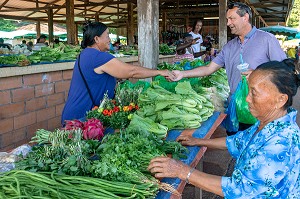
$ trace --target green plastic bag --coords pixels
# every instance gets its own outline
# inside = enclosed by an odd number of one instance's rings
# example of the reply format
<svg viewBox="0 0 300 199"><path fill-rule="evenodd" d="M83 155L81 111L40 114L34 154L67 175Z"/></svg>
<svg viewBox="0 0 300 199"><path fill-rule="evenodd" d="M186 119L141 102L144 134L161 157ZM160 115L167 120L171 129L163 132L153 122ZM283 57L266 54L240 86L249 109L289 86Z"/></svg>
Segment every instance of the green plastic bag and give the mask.
<svg viewBox="0 0 300 199"><path fill-rule="evenodd" d="M241 84L238 88L235 93L236 111L238 120L240 123L249 124L254 124L257 120L251 113L249 110L249 107L247 101L246 103L246 98L248 94L248 83L246 78L243 74L242 79L239 84Z"/></svg>

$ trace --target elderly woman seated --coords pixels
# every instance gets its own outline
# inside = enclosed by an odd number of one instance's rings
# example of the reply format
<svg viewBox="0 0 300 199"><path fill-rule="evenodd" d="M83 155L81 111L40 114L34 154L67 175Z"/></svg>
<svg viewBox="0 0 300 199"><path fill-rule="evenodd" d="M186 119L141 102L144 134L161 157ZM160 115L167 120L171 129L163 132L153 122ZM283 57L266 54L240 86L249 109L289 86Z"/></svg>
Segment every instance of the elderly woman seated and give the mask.
<svg viewBox="0 0 300 199"><path fill-rule="evenodd" d="M300 199L300 131L296 121L297 110L291 108L293 96L295 96L300 83L299 68L298 71L290 60L283 60L282 62L274 61L262 64L249 75L249 93L247 97L247 101L251 112L258 120L254 125L249 128L234 135L222 138L210 139L199 139L187 136L180 136L176 139L184 145L195 146L204 146L217 149L227 149L236 160L236 164L233 173L231 177L224 177L207 174L193 169L181 162L167 157L159 157L152 160L148 168L157 178L166 177L175 177L186 181L202 189L230 199L239 198L289 198Z"/></svg>

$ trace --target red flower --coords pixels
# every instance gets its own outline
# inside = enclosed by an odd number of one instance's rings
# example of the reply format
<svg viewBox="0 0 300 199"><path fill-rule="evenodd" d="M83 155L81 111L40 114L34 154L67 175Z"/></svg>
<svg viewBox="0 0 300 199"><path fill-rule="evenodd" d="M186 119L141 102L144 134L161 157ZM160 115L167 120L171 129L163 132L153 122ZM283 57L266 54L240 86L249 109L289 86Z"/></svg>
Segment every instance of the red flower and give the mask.
<svg viewBox="0 0 300 199"><path fill-rule="evenodd" d="M130 106L129 104L128 109L130 112L133 108L133 106L131 105Z"/></svg>
<svg viewBox="0 0 300 199"><path fill-rule="evenodd" d="M120 110L121 109L117 106L116 106L113 108L113 112L119 112Z"/></svg>
<svg viewBox="0 0 300 199"><path fill-rule="evenodd" d="M108 111L107 115L110 116L113 114L113 110L108 110Z"/></svg>
<svg viewBox="0 0 300 199"><path fill-rule="evenodd" d="M105 115L108 115L109 111L110 110L105 109L104 111L103 109L103 113L102 111L103 115L107 116Z"/></svg>
<svg viewBox="0 0 300 199"><path fill-rule="evenodd" d="M137 104L135 107L136 110L139 110L139 106Z"/></svg>

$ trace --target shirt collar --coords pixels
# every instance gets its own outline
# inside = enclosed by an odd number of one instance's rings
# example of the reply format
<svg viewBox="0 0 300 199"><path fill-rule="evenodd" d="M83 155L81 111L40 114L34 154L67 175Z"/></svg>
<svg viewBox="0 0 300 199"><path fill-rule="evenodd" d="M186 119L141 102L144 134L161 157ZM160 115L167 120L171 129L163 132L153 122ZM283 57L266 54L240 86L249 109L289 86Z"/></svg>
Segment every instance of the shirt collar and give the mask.
<svg viewBox="0 0 300 199"><path fill-rule="evenodd" d="M256 31L258 29L254 26L252 26L252 28L250 32L245 36L245 39L247 39L251 38Z"/></svg>

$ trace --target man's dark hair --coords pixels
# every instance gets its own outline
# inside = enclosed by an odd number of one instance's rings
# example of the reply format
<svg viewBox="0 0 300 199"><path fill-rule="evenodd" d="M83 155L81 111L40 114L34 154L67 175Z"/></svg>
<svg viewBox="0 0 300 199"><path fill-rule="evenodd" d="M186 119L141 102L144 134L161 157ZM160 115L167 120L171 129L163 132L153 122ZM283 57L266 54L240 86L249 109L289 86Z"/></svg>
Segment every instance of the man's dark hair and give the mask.
<svg viewBox="0 0 300 199"><path fill-rule="evenodd" d="M46 39L47 37L47 36L43 34L39 37L42 38Z"/></svg>
<svg viewBox="0 0 300 199"><path fill-rule="evenodd" d="M232 8L237 7L238 9L236 13L241 17L243 17L247 12L249 16L249 22L252 23L252 13L251 8L247 5L243 3L239 2L229 2L227 5L227 12L230 9L234 9Z"/></svg>

